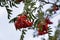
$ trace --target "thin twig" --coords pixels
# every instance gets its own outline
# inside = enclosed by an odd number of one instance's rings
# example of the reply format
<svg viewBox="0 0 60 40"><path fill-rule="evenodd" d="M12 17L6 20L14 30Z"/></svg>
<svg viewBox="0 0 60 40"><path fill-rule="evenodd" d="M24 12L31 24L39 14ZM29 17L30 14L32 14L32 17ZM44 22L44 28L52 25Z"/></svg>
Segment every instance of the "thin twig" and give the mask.
<svg viewBox="0 0 60 40"><path fill-rule="evenodd" d="M47 2L43 0L38 0L47 4L55 4L48 1L49 2Z"/></svg>

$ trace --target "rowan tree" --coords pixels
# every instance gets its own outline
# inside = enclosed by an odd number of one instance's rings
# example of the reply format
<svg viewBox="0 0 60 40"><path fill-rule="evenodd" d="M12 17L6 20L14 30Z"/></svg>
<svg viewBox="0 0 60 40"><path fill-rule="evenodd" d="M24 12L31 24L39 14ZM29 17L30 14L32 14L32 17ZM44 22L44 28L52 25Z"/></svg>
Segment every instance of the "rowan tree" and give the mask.
<svg viewBox="0 0 60 40"><path fill-rule="evenodd" d="M8 17L7 17L10 21L8 22L10 23L14 23L16 30L23 31L22 32L20 40L23 40L24 36L26 33L25 32L29 30L30 29L34 29L32 30L36 29L38 33L37 35L42 36L40 35L48 34L49 38L49 40L57 40L57 35L56 34L58 33L57 30L54 36L49 35L51 34L49 33L53 31L51 30L50 26L47 26L54 23L51 21L50 22L50 18L51 16L56 14L56 11L60 10L60 3L58 6L57 3L60 2L59 0L55 0L57 1L53 3L48 0L49 1L41 0L0 0L0 5L1 7L5 7L8 14ZM15 18L11 19L10 20L11 17L11 15L13 15L12 11L14 10L8 8L13 8L13 6L17 8L19 8L16 6L22 2L23 4L24 2L23 12L17 15ZM46 5L47 4L52 4L51 8L47 9L44 13L42 9L44 5ZM37 7L35 6L37 1L38 3L39 1L39 6ZM59 27L60 25L60 20L59 22L57 27ZM36 15L33 14L37 11ZM28 30L24 29L27 28ZM49 14L46 13L49 12ZM34 34L33 36L35 37ZM20 11L21 11L21 10L20 9ZM22 29L23 30L21 30L21 29Z"/></svg>

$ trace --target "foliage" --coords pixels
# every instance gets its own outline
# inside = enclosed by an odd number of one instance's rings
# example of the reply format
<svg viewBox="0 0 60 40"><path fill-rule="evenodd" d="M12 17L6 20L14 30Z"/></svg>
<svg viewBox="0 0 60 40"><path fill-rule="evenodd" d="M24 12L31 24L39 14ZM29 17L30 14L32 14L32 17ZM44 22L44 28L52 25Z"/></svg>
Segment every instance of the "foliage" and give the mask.
<svg viewBox="0 0 60 40"><path fill-rule="evenodd" d="M52 12L56 13L57 10L59 10L60 7L60 5L57 5L57 2L59 2L59 0L56 1L55 3L51 3L51 2L49 2L49 0L48 1L47 3L45 0L0 0L0 5L1 7L5 7L8 14L8 19L10 19L11 16L12 14L12 10L8 8L13 8L13 5L14 7L19 8L16 5L21 3L20 2L23 2L24 3L24 9L23 9L23 12L17 16L26 15L27 16L27 20L29 20L30 22L32 21L33 22L33 25L32 25L33 27L31 27L32 29L34 28L34 29L37 29L38 30L38 23L42 22L46 23L45 20L46 17L43 17L47 15L47 16L52 16L53 14ZM57 29L54 36L50 36L51 34L50 32L52 32L52 31L50 27L48 27L48 36L49 36L49 40L57 40L57 34L58 34ZM46 13L43 12L42 9L44 5L46 5L46 4L52 4L53 6L51 7L52 9L48 9L46 10ZM22 31L21 37L20 40L23 40L24 36L26 33L25 32L26 30L23 29ZM14 22L15 23L15 21L17 20L17 17L16 17L10 20L9 23L13 23ZM39 4L39 7L35 7L36 3L38 1L38 2L43 2L43 5L41 5L41 3ZM23 18L22 22L21 23L24 22L29 25L29 24L28 24L29 22L28 22ZM37 17L34 14L33 12L35 12L37 10ZM58 27L60 26L60 23L58 24ZM49 12L49 15L47 14L47 12ZM20 20L19 21L22 19L21 17L20 17ZM43 14L46 14L46 15ZM38 9L38 10L37 9ZM26 21L26 22L25 21ZM45 24L44 24L45 25ZM26 25L25 25L26 26Z"/></svg>
<svg viewBox="0 0 60 40"><path fill-rule="evenodd" d="M26 30L22 30L22 32L20 40L23 40L24 36L26 33L25 34Z"/></svg>

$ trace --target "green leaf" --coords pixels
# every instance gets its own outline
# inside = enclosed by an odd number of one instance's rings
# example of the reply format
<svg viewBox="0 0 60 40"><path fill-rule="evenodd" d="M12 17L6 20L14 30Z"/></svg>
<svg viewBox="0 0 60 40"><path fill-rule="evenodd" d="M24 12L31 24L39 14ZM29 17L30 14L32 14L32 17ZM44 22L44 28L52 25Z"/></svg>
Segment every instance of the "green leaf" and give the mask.
<svg viewBox="0 0 60 40"><path fill-rule="evenodd" d="M50 32L52 32L52 30L47 31Z"/></svg>
<svg viewBox="0 0 60 40"><path fill-rule="evenodd" d="M17 7L15 8L19 8L13 3L12 2L12 6Z"/></svg>
<svg viewBox="0 0 60 40"><path fill-rule="evenodd" d="M50 35L52 33L49 32L48 34Z"/></svg>
<svg viewBox="0 0 60 40"><path fill-rule="evenodd" d="M9 8L8 4L7 6L4 7Z"/></svg>
<svg viewBox="0 0 60 40"><path fill-rule="evenodd" d="M0 1L0 6L2 6L1 3Z"/></svg>
<svg viewBox="0 0 60 40"><path fill-rule="evenodd" d="M11 9L12 7L12 1L9 1L10 5Z"/></svg>
<svg viewBox="0 0 60 40"><path fill-rule="evenodd" d="M16 17L12 19L8 22L11 23L12 23L16 21L17 17Z"/></svg>
<svg viewBox="0 0 60 40"><path fill-rule="evenodd" d="M12 13L11 14L12 10L8 9L7 8L8 18L9 20L11 16L10 16Z"/></svg>
<svg viewBox="0 0 60 40"><path fill-rule="evenodd" d="M25 0L26 3L30 3L32 0Z"/></svg>
<svg viewBox="0 0 60 40"><path fill-rule="evenodd" d="M12 10L8 9L7 10L8 12L12 12Z"/></svg>
<svg viewBox="0 0 60 40"><path fill-rule="evenodd" d="M41 28L43 28L42 24L39 29L40 31L44 30Z"/></svg>
<svg viewBox="0 0 60 40"><path fill-rule="evenodd" d="M26 33L25 34L26 30L22 30L22 32L20 40L23 40L24 36Z"/></svg>
<svg viewBox="0 0 60 40"><path fill-rule="evenodd" d="M1 7L1 3L0 1L0 5Z"/></svg>
<svg viewBox="0 0 60 40"><path fill-rule="evenodd" d="M50 14L51 15L53 15L52 10L53 9L47 9L46 12L48 11Z"/></svg>
<svg viewBox="0 0 60 40"><path fill-rule="evenodd" d="M12 16L8 15L8 19L10 19L10 17Z"/></svg>
<svg viewBox="0 0 60 40"><path fill-rule="evenodd" d="M52 40L53 36L49 36L49 40Z"/></svg>
<svg viewBox="0 0 60 40"><path fill-rule="evenodd" d="M44 20L44 16L43 18L44 14L42 11L38 11L38 15L39 19Z"/></svg>
<svg viewBox="0 0 60 40"><path fill-rule="evenodd" d="M12 12L11 14L12 10L7 8L9 8L9 6L5 6L8 14L8 18L9 20L11 16L9 15L12 14Z"/></svg>
<svg viewBox="0 0 60 40"><path fill-rule="evenodd" d="M37 8L38 7L32 7L35 8L31 11L33 12L34 11L35 12Z"/></svg>
<svg viewBox="0 0 60 40"><path fill-rule="evenodd" d="M37 24L41 21L38 19L34 22L34 28L37 28Z"/></svg>
<svg viewBox="0 0 60 40"><path fill-rule="evenodd" d="M31 13L31 14L36 20L36 17Z"/></svg>
<svg viewBox="0 0 60 40"><path fill-rule="evenodd" d="M5 2L5 0L0 0L0 2Z"/></svg>
<svg viewBox="0 0 60 40"><path fill-rule="evenodd" d="M57 39L60 34L59 33L60 31L56 30L54 36L48 38L51 38L48 40L57 40Z"/></svg>
<svg viewBox="0 0 60 40"><path fill-rule="evenodd" d="M59 22L58 27L60 27L60 23Z"/></svg>
<svg viewBox="0 0 60 40"><path fill-rule="evenodd" d="M23 34L27 34L24 32L23 30Z"/></svg>
<svg viewBox="0 0 60 40"><path fill-rule="evenodd" d="M56 1L59 2L59 0Z"/></svg>
<svg viewBox="0 0 60 40"><path fill-rule="evenodd" d="M48 27L48 30L51 30L53 28Z"/></svg>
<svg viewBox="0 0 60 40"><path fill-rule="evenodd" d="M33 7L36 3L37 2L33 2L30 4L31 6L32 9Z"/></svg>
<svg viewBox="0 0 60 40"><path fill-rule="evenodd" d="M32 18L32 13L30 11L29 15L30 21L32 19L34 22L33 16Z"/></svg>

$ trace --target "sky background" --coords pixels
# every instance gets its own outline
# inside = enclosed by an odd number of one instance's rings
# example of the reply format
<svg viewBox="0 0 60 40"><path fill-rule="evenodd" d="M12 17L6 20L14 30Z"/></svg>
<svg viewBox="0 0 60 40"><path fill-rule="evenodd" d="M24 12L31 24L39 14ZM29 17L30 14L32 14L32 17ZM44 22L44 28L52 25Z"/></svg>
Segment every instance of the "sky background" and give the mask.
<svg viewBox="0 0 60 40"><path fill-rule="evenodd" d="M9 23L9 21L7 17L7 12L5 8L6 7L0 7L0 40L19 40L20 38L21 32L17 30L17 32L14 25L14 23ZM47 34L33 38L33 34L34 30L28 30L26 33L24 40L41 40L42 37L46 38L46 40L48 40L48 34ZM60 13L59 15L60 11L59 13L60 10L59 10L56 12L58 13L52 16L53 18L51 18L51 21L54 23L48 26L51 26L52 30L53 30L52 35L53 36L57 26L58 22L58 21L60 18ZM19 14L22 13L24 5L23 4L22 2L21 4L17 5L19 8L15 8L15 7L12 8L13 12L12 11L13 15L11 15L11 19L15 17ZM44 11L52 5L47 4L47 5L44 6L43 11ZM37 8L39 5L37 6L36 4ZM38 2L37 4L39 4ZM55 0L53 0L53 1L54 1ZM52 2L52 1L51 0L51 2ZM36 13L35 12L35 14L36 14ZM57 15L58 16L56 16L56 15ZM55 16L55 17L54 17L54 16Z"/></svg>

